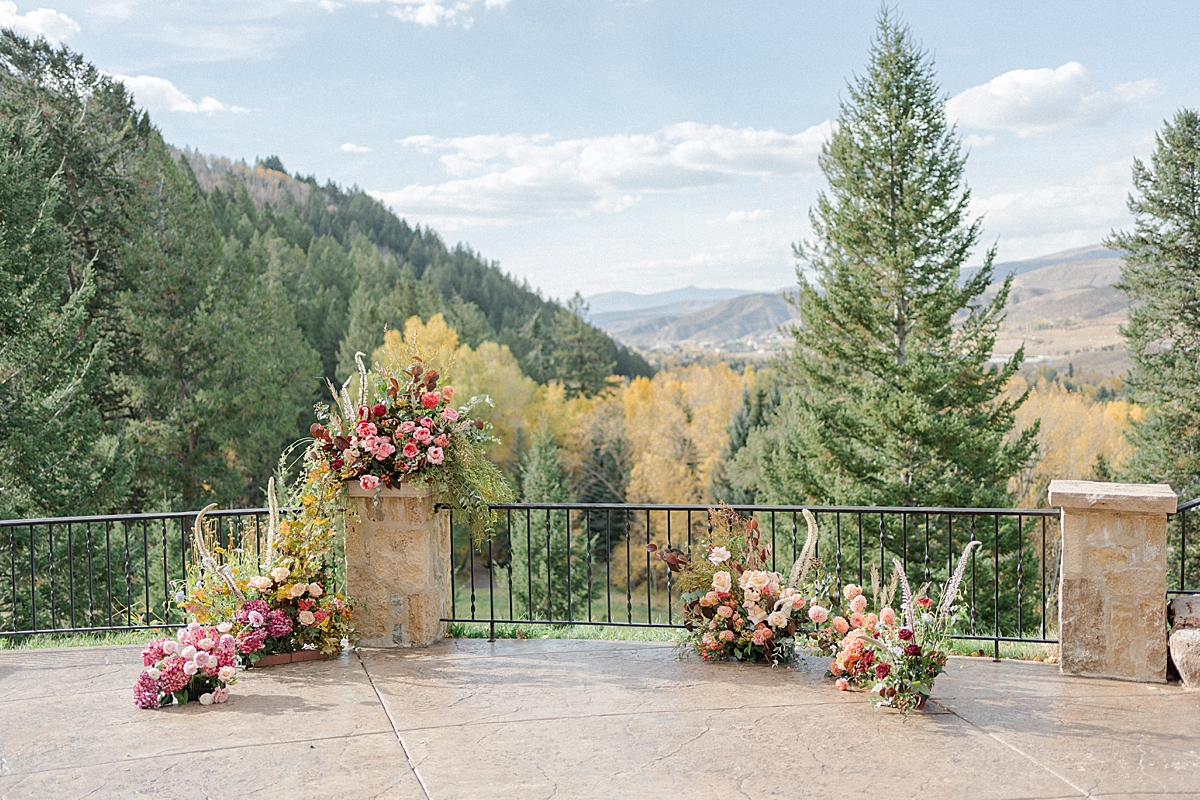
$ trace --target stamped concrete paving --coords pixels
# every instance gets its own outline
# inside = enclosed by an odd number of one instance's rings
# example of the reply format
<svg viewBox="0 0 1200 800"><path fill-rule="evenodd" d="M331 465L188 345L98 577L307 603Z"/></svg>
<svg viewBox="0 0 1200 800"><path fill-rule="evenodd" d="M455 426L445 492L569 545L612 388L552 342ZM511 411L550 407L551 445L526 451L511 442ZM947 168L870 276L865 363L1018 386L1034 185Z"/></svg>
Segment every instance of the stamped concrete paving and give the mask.
<svg viewBox="0 0 1200 800"><path fill-rule="evenodd" d="M137 647L0 652L0 798L82 797L545 798L724 798L794 797L958 798L1200 797L1200 694L1172 686L1063 678L1052 665L955 658L937 685L929 711L905 718L890 712L873 713L862 694L836 692L816 672L678 660L670 646L649 643L543 640L503 641L454 640L421 650L368 650L333 661L287 665L245 673L225 707L138 711L131 704L131 686L140 666Z"/></svg>

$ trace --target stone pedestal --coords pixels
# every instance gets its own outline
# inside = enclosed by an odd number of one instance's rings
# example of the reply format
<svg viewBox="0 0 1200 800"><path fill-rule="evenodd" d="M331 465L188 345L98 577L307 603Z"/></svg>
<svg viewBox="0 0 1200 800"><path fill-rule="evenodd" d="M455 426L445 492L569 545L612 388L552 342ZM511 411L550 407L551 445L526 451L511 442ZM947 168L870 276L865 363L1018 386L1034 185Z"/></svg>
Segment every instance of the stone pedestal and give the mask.
<svg viewBox="0 0 1200 800"><path fill-rule="evenodd" d="M1165 484L1125 484L1054 480L1049 488L1049 504L1061 508L1062 556L1059 602L1061 655L1060 666L1062 673L1150 682L1165 682L1167 657L1166 626L1166 516L1176 510L1176 494Z"/></svg>
<svg viewBox="0 0 1200 800"><path fill-rule="evenodd" d="M422 485L403 485L397 489L383 489L376 505L374 492L365 492L356 484L349 484L350 504L346 527L347 593L355 600L354 623L362 645L371 647L426 646L446 635L446 625L440 618L448 615L450 592L450 564L448 515L434 512L431 489Z"/></svg>

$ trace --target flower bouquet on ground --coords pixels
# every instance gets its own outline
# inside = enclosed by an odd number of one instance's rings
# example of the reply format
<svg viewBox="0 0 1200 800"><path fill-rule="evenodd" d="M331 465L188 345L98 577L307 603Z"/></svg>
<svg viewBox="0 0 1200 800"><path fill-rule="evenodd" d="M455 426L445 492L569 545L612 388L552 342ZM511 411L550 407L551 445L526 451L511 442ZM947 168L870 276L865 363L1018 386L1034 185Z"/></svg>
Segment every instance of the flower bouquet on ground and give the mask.
<svg viewBox="0 0 1200 800"><path fill-rule="evenodd" d="M139 708L147 709L198 701L202 705L220 704L227 700L230 686L236 683L237 646L228 621L212 628L194 622L178 631L176 638L164 638L151 641L142 652L144 668L134 685L134 702Z"/></svg>
<svg viewBox="0 0 1200 800"><path fill-rule="evenodd" d="M647 547L681 574L677 583L685 606L687 642L706 662L730 658L741 661L777 664L791 662L795 656L795 637L808 621L804 611L808 599L798 587L803 580L815 541L814 525L810 520L810 539L793 569L791 580L784 587L782 574L765 569L770 557L770 544L760 544L758 524L754 519L744 520L730 508L711 509L712 533L708 545L689 556L651 546Z"/></svg>
<svg viewBox="0 0 1200 800"><path fill-rule="evenodd" d="M248 530L243 536L242 547L231 550L220 548L213 527L205 522L206 509L199 514L193 532L193 564L190 588L181 604L199 622L229 624L242 663L250 667L266 656L304 652L332 655L342 650L344 641L354 638L350 621L353 602L327 588L334 585L333 539L336 533L330 507L341 486L320 497L321 482L310 480L300 490L300 510L293 519L281 520L272 479L267 489L270 516L265 549L260 555L255 549L256 538Z"/></svg>
<svg viewBox="0 0 1200 800"><path fill-rule="evenodd" d="M319 404L316 408L318 420L309 430L315 441L307 454L310 461L325 466L331 479L357 482L364 491L377 491L383 487L397 488L403 482L429 483L437 503L463 509L476 542L488 535L493 521L489 504L512 500L513 494L501 471L486 458L486 446L496 441L490 432L490 424L472 414L480 404L492 405L487 395L474 396L465 405L453 407L454 387L440 385L442 376L415 354L411 365L400 374L385 366L372 376L367 373L360 353L355 356L359 369L358 403L351 402L348 379L339 392L333 389L335 405Z"/></svg>
<svg viewBox="0 0 1200 800"><path fill-rule="evenodd" d="M923 708L932 691L935 679L944 671L950 634L959 613L957 598L969 552L980 542L972 541L965 548L936 608L933 600L925 595L928 587L924 586L914 595L911 590L901 562L893 558L893 565L902 590L902 624L881 625L872 635L864 634L857 638L860 645L875 654L870 668L855 677L864 685L870 685L871 702L876 709L883 707L895 708L903 712Z"/></svg>

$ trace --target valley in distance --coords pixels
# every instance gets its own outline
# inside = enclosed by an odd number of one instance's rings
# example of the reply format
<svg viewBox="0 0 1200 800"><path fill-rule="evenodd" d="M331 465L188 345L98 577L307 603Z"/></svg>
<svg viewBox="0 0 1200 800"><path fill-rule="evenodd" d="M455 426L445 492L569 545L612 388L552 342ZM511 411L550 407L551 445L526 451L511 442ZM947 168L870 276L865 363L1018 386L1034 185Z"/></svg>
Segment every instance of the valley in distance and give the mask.
<svg viewBox="0 0 1200 800"><path fill-rule="evenodd" d="M996 278L1014 274L1006 319L995 342L995 361L1008 359L1024 342L1026 365L1050 364L1056 368L1073 368L1106 376L1119 376L1131 366L1118 328L1128 320L1128 299L1113 285L1119 281L1122 264L1120 253L1094 244L1028 260L995 264ZM767 292L689 287L657 293L606 292L588 297L589 320L618 341L637 350L657 366L724 361L737 366L765 362L789 346L793 340L788 328L796 313L785 297L792 289ZM984 297L989 298L996 289L995 283Z"/></svg>

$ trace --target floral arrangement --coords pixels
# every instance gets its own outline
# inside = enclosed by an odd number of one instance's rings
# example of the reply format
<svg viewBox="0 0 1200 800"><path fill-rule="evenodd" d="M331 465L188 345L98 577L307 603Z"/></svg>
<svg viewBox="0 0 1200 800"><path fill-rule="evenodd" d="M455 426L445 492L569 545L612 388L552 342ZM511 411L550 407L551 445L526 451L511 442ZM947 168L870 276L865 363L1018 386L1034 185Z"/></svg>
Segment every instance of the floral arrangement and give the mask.
<svg viewBox="0 0 1200 800"><path fill-rule="evenodd" d="M194 622L178 631L176 638L164 638L151 641L142 652L144 668L134 685L134 704L143 709L157 708L177 703L181 705L197 699L201 705L222 704L228 699L229 687L236 682L237 649L230 623L224 622L215 627L206 627Z"/></svg>
<svg viewBox="0 0 1200 800"><path fill-rule="evenodd" d="M875 708L890 707L906 712L922 708L931 693L935 679L943 672L948 657L946 652L950 634L959 613L957 598L967 560L972 549L981 543L973 541L966 545L935 609L933 600L926 596L927 585L913 595L900 560L893 558L893 566L902 588L903 625L885 625L873 636L863 636L861 641L875 652L873 674L868 675L862 683L870 686L871 701Z"/></svg>
<svg viewBox="0 0 1200 800"><path fill-rule="evenodd" d="M495 440L485 419L471 416L480 404L492 405L489 397L480 394L457 408L451 404L455 394L453 386L441 385L442 376L435 370L426 368L424 358L414 353L412 364L400 374L385 366L370 377L359 353L355 355L359 370L358 403L352 402L347 381L338 392L330 384L336 403L316 405L318 421L309 428L314 440L307 457L328 467L330 476L342 481L356 481L363 490L378 492L383 487L396 487L405 482L425 482L432 486L437 503L465 509L469 526L477 542L488 536L493 522L489 504L511 500L514 495L503 475L486 457L485 448Z"/></svg>
<svg viewBox="0 0 1200 800"><path fill-rule="evenodd" d="M342 492L318 469L310 471L299 493L299 510L294 518L281 521L273 480L267 485L270 517L265 549L261 556L255 550L255 538L247 532L239 549L222 549L205 517L211 506L200 512L193 530L193 568L181 604L200 623L230 625L241 663L250 666L266 655L316 649L329 656L341 650L344 641L354 639L351 625L352 601L327 588L334 585L336 561L332 551L336 530L334 508Z"/></svg>
<svg viewBox="0 0 1200 800"><path fill-rule="evenodd" d="M785 663L794 660L796 636L809 621L804 609L808 601L800 588L807 572L815 539L815 522L809 512L805 511L810 527L809 538L787 584L783 586L783 575L766 569L770 554L770 544L760 544L758 523L753 518L744 522L731 508L709 510L714 530L700 560L672 551L660 551L653 545L647 547L680 573L679 585L685 605L686 642L706 661L732 659L749 662Z"/></svg>

